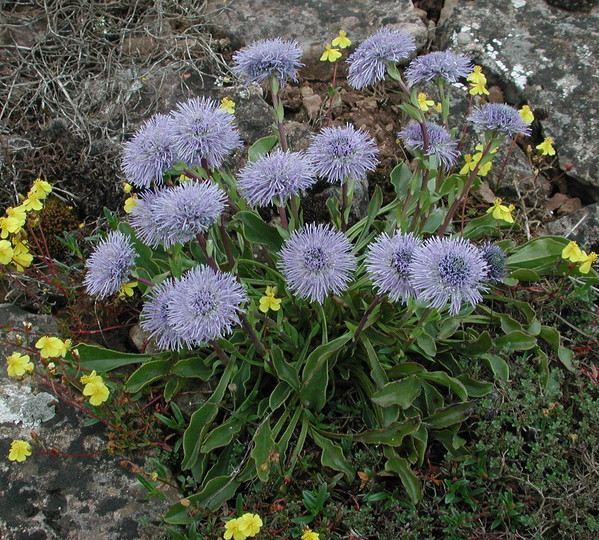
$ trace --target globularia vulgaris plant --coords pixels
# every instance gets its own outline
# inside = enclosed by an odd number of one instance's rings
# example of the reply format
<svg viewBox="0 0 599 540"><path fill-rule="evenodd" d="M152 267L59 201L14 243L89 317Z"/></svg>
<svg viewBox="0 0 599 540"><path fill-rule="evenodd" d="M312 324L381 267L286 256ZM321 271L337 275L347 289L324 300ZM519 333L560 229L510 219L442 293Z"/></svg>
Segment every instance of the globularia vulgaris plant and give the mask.
<svg viewBox="0 0 599 540"><path fill-rule="evenodd" d="M558 237L540 237L519 246L509 238L497 241L498 232L513 226L513 208L497 200L485 215L464 222L464 202L488 172L498 148L530 133L530 109L486 102L486 78L467 56L440 51L414 58L402 75L396 64L409 58L416 48L411 35L384 27L348 56L348 82L357 90L379 84L402 95L403 125L397 136L414 159L411 164L400 161L389 176L397 197L385 206L380 188L375 188L365 216L354 224L349 220L355 184L376 168L378 151L370 134L351 125L327 126L315 135L306 153L288 147L280 89L297 78L302 53L294 42L279 39L257 42L233 55L233 71L246 82L268 85L273 105L273 134L251 144L246 165L235 174L222 167L229 153L242 146L230 100L221 104L202 96L179 105L170 115L155 115L124 145L123 168L129 182L140 191L128 201L129 220L121 222L109 214L112 230L87 260L86 291L103 299L135 284L144 296L140 320L157 352L126 356L89 346L78 346L81 367L103 373L128 364L141 363L125 384L134 396L149 386L161 386L165 400L171 401L192 378L208 382L212 392L190 417L182 438L183 465L201 488L165 516L171 523L191 523L197 507L213 510L235 494L241 484L256 478L263 481L291 474L306 444L318 446L321 463L352 480L355 472L345 455L352 444L375 445L385 456L384 473L398 476L413 502L421 497L421 483L417 472L433 439L455 454L464 442L459 435L460 425L472 412L472 400L492 391L492 381L474 380L456 359L487 365L490 376L509 378L509 354L524 350L545 365L556 357L570 370L572 353L562 346L557 329L541 325L531 307L519 298L512 286L554 271L576 285L596 258ZM320 177L339 188L339 196L328 200L328 223L304 223L301 197ZM461 91L459 81L467 79L471 105L464 126L449 126L451 93ZM362 413L341 432L327 403L345 400L361 404ZM267 223L257 209L273 205L276 217ZM335 47L328 46L322 60L336 62ZM476 140L471 153L465 154L466 132Z"/></svg>

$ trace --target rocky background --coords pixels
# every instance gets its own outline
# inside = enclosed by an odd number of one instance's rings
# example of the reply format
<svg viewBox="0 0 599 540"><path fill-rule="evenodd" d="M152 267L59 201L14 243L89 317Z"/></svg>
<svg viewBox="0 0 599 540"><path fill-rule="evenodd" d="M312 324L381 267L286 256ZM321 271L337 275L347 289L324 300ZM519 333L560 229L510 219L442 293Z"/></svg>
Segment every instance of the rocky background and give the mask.
<svg viewBox="0 0 599 540"><path fill-rule="evenodd" d="M536 116L531 146L553 136L558 156L549 162L534 161L518 146L507 169L490 176L487 187L529 210L526 225L528 235L542 232L569 236L589 250L599 251L599 176L596 164L599 153L599 10L596 0L424 0L412 3L408 0L224 0L156 2L114 2L62 1L53 13L40 9L41 2L0 2L0 201L5 207L39 175L51 180L73 223L84 221L93 226L104 205L114 209L122 204L119 146L143 121L158 112L167 112L178 102L199 94L235 99L241 133L248 144L270 132L271 117L260 88L237 86L225 67L234 50L257 39L278 37L297 39L304 51L306 67L298 86L289 87L287 97L291 146L301 150L327 113L326 86L331 80L330 66L318 61L324 46L343 28L356 46L383 24L397 25L414 33L420 52L448 49L467 54L488 73L493 98L519 107L528 103ZM60 457L35 455L20 465L0 459L0 537L24 539L124 539L165 537L155 519L169 504L147 500L131 473L119 466L119 456ZM42 392L7 379L4 369L0 375L0 455L6 456L11 439L28 438L32 430L65 454L93 453L105 447L99 426L84 427L84 419ZM377 91L355 94L339 74L342 89L333 104L334 120L363 126L377 138L383 159L382 168L370 181L384 184L385 175L403 154L394 141L401 124L394 97ZM56 332L53 319L25 312L7 304L0 307L0 327L19 327L27 319L38 332ZM327 197L315 194L314 213ZM233 161L242 164L245 151L240 151ZM13 351L2 346L2 358Z"/></svg>

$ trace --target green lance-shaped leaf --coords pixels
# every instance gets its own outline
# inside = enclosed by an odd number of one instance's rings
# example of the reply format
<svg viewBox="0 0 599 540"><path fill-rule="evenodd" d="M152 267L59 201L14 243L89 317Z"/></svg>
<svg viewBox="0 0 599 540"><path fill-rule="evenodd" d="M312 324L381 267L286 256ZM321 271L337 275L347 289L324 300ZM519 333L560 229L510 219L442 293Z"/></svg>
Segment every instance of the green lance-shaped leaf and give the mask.
<svg viewBox="0 0 599 540"><path fill-rule="evenodd" d="M387 462L385 464L385 470L397 474L400 478L411 500L415 504L422 498L422 487L420 479L415 474L412 470L407 460L397 455L395 451L391 448L388 447L384 449L384 453L387 458Z"/></svg>
<svg viewBox="0 0 599 540"><path fill-rule="evenodd" d="M384 428L370 430L360 433L355 436L355 440L365 443L372 444L384 444L392 446L400 446L407 435L416 431L421 424L420 418L416 417L400 422L395 422Z"/></svg>
<svg viewBox="0 0 599 540"><path fill-rule="evenodd" d="M559 332L555 327L546 326L542 325L539 335L543 340L550 344L554 351L557 352L559 359L562 363L569 371L574 372L575 369L572 363L572 359L574 355L572 351L561 345L561 336Z"/></svg>
<svg viewBox="0 0 599 540"><path fill-rule="evenodd" d="M125 366L137 364L149 361L154 358L150 355L125 353L87 344L77 344L76 348L79 354L81 367L87 370L93 370L102 373ZM75 360L69 351L67 358L71 360Z"/></svg>
<svg viewBox="0 0 599 540"><path fill-rule="evenodd" d="M507 362L502 358L496 355L490 354L481 355L481 357L492 371L495 377L507 380L509 379L509 366Z"/></svg>
<svg viewBox="0 0 599 540"><path fill-rule="evenodd" d="M327 438L321 435L315 430L311 428L310 432L314 441L321 449L321 463L322 465L344 473L348 481L352 481L355 473L353 469L345 457L341 448L337 445Z"/></svg>
<svg viewBox="0 0 599 540"><path fill-rule="evenodd" d="M533 239L519 247L515 248L509 256L507 261L510 269L531 269L538 274L544 274L552 270L555 266L557 260L561 258L562 251L569 241L565 238L550 236L546 236Z"/></svg>
<svg viewBox="0 0 599 540"><path fill-rule="evenodd" d="M253 459L258 477L262 482L267 482L270 470L271 462L270 458L273 452L276 450L269 421L266 419L258 428L253 438L254 447L251 453L251 458Z"/></svg>
<svg viewBox="0 0 599 540"><path fill-rule="evenodd" d="M129 393L136 393L149 384L167 376L170 372L170 363L165 360L154 360L145 363L130 376L125 385L126 389Z"/></svg>
<svg viewBox="0 0 599 540"><path fill-rule="evenodd" d="M533 348L537 343L536 338L518 330L514 330L505 335L495 338L494 343L498 348L510 351L521 350L527 350Z"/></svg>
<svg viewBox="0 0 599 540"><path fill-rule="evenodd" d="M337 353L352 337L352 333L347 333L341 336L315 348L308 357L302 374L302 378L300 390L300 397L303 403L312 408L318 411L322 409L326 402L326 394L329 378L329 369L328 362L330 357Z"/></svg>
<svg viewBox="0 0 599 540"><path fill-rule="evenodd" d="M440 384L449 388L457 395L459 399L464 401L468 398L468 393L466 389L460 381L452 377L441 371L431 372L424 371L416 373L416 377L439 384Z"/></svg>
<svg viewBox="0 0 599 540"><path fill-rule="evenodd" d="M263 221L257 213L250 211L241 211L236 214L234 220L239 220L242 224L245 238L251 243L256 243L268 246L274 252L279 251L284 240L277 228L267 224Z"/></svg>
<svg viewBox="0 0 599 540"><path fill-rule="evenodd" d="M200 448L200 453L207 454L211 452L217 448L221 448L229 444L242 428L243 424L238 418L230 418L230 419L216 427L205 437Z"/></svg>
<svg viewBox="0 0 599 540"><path fill-rule="evenodd" d="M406 409L411 406L413 402L420 393L421 389L421 385L420 381L416 375L411 375L399 381L392 382L385 384L383 388L372 396L372 401L382 407L388 407L394 405L398 405L404 409Z"/></svg>
<svg viewBox="0 0 599 540"><path fill-rule="evenodd" d="M433 429L440 429L445 428L454 424L461 423L469 417L472 411L472 402L464 402L437 409L433 414L423 419L423 422Z"/></svg>
<svg viewBox="0 0 599 540"><path fill-rule="evenodd" d="M248 152L248 162L254 162L270 152L278 142L278 137L274 135L272 136L267 136L259 139L254 143L251 146Z"/></svg>

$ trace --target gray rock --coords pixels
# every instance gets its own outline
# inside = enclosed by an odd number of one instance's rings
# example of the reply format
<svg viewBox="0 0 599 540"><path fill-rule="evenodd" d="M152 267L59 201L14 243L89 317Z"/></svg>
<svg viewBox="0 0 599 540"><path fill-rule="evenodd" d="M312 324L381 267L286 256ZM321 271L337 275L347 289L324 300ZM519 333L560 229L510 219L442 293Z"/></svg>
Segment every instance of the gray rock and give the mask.
<svg viewBox="0 0 599 540"><path fill-rule="evenodd" d="M468 2L446 1L437 38L439 47L467 53L476 61L505 81L506 100L516 105L526 102L530 104L543 129L543 135L554 138L561 169L573 162L575 168L568 173L573 177L588 186L592 197L599 198L599 178L596 165L599 146L596 134L599 130L599 98L596 91L599 84L599 14L596 10L589 14L566 13L541 2L526 0L473 0Z"/></svg>
<svg viewBox="0 0 599 540"><path fill-rule="evenodd" d="M587 253L591 251L599 252L599 203L589 205L546 225L542 233L551 235L564 236L571 240L576 241Z"/></svg>
<svg viewBox="0 0 599 540"><path fill-rule="evenodd" d="M410 0L355 0L351 2L335 0L279 0L275 2L268 0L232 0L223 5L222 0L209 0L207 3L213 24L217 25L233 43L242 46L257 40L279 37L297 40L305 55L304 62L318 61L326 44L336 37L339 30L344 29L354 44L358 44L384 25L398 26L414 35L420 49L425 43L429 34L427 28Z"/></svg>
<svg viewBox="0 0 599 540"><path fill-rule="evenodd" d="M588 12L595 6L599 3L599 0L546 0L549 5L569 11Z"/></svg>

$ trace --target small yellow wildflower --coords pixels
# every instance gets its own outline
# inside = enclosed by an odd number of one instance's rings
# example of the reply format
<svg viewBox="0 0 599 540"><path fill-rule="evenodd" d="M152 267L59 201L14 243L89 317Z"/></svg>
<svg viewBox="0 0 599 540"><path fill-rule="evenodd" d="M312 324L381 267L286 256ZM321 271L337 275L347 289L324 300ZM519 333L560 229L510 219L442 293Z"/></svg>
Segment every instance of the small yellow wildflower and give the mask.
<svg viewBox="0 0 599 540"><path fill-rule="evenodd" d="M134 194L125 200L124 207L124 211L128 214L132 212L135 206L139 204L139 200L137 196L137 195Z"/></svg>
<svg viewBox="0 0 599 540"><path fill-rule="evenodd" d="M310 528L306 528L301 537L301 540L319 540L320 538L319 533L313 532Z"/></svg>
<svg viewBox="0 0 599 540"><path fill-rule="evenodd" d="M138 286L138 281L133 281L135 282L129 282L122 285L120 290L119 297L122 298L128 297L132 297L134 293L134 288Z"/></svg>
<svg viewBox="0 0 599 540"><path fill-rule="evenodd" d="M505 221L509 223L514 223L514 220L512 216L512 213L515 208L513 204L506 206L502 204L502 198L496 198L493 203L493 204L487 211L487 213L492 213L493 218Z"/></svg>
<svg viewBox="0 0 599 540"><path fill-rule="evenodd" d="M123 182L122 184L122 188L125 194L129 194L131 193L133 188L132 185L127 182Z"/></svg>
<svg viewBox="0 0 599 540"><path fill-rule="evenodd" d="M263 523L261 519L258 514L246 513L237 520L240 531L247 537L254 537L259 533Z"/></svg>
<svg viewBox="0 0 599 540"><path fill-rule="evenodd" d="M442 112L443 108L443 106L441 102L438 102L435 107L437 112L440 113Z"/></svg>
<svg viewBox="0 0 599 540"><path fill-rule="evenodd" d="M238 519L231 519L225 523L225 528L224 539L227 540L233 538L233 540L245 540L247 537L241 530Z"/></svg>
<svg viewBox="0 0 599 540"><path fill-rule="evenodd" d="M472 95L489 95L489 92L484 83L471 83L469 93Z"/></svg>
<svg viewBox="0 0 599 540"><path fill-rule="evenodd" d="M426 94L424 93L419 93L417 97L418 103L419 106L422 111L426 112L430 109L428 108L435 106L435 102L432 100L428 100Z"/></svg>
<svg viewBox="0 0 599 540"><path fill-rule="evenodd" d="M335 47L339 47L340 49L344 49L350 46L351 45L351 41L346 37L347 35L345 31L341 30L338 33L338 37L334 38L332 41L332 46Z"/></svg>
<svg viewBox="0 0 599 540"><path fill-rule="evenodd" d="M585 274L589 273L592 265L599 257L598 253L592 252L587 256L583 251L583 258L581 261L582 263L579 269L580 272Z"/></svg>
<svg viewBox="0 0 599 540"><path fill-rule="evenodd" d="M225 97L221 99L221 105L220 110L222 110L231 114L235 114L235 102L231 99L229 97Z"/></svg>
<svg viewBox="0 0 599 540"><path fill-rule="evenodd" d="M98 381L102 382L102 377L98 375L97 374L95 370L93 370L89 375L85 375L81 376L80 381L84 385L100 380Z"/></svg>
<svg viewBox="0 0 599 540"><path fill-rule="evenodd" d="M280 310L281 299L274 298L277 293L277 287L273 287L267 286L266 289L265 296L261 297L259 303L259 310L264 313L267 313L269 309L276 311Z"/></svg>
<svg viewBox="0 0 599 540"><path fill-rule="evenodd" d="M0 240L0 264L7 265L11 262L14 254L13 248L11 244L8 240Z"/></svg>
<svg viewBox="0 0 599 540"><path fill-rule="evenodd" d="M60 357L64 358L69 349L71 348L72 344L72 340L68 339L63 341L62 342L61 349L59 355Z"/></svg>
<svg viewBox="0 0 599 540"><path fill-rule="evenodd" d="M33 196L41 200L47 197L52 191L52 187L50 183L39 178L37 178L34 182L33 186L29 189L28 197Z"/></svg>
<svg viewBox="0 0 599 540"><path fill-rule="evenodd" d="M525 105L518 111L523 121L529 124L533 122L534 120L534 115L532 111L528 105Z"/></svg>
<svg viewBox="0 0 599 540"><path fill-rule="evenodd" d="M570 241L564 248L562 251L561 256L564 259L566 259L572 262L578 262L582 261L584 257L583 252L575 241Z"/></svg>
<svg viewBox="0 0 599 540"><path fill-rule="evenodd" d="M32 453L31 446L29 442L20 440L13 440L11 444L8 459L12 461L22 462L26 460Z"/></svg>
<svg viewBox="0 0 599 540"><path fill-rule="evenodd" d="M474 84L486 84L487 82L486 76L482 72L482 67L478 65L475 65L472 72L467 76L467 81L468 81Z"/></svg>
<svg viewBox="0 0 599 540"><path fill-rule="evenodd" d="M537 149L541 155L547 155L552 156L556 154L556 152L553 146L554 140L550 137L546 137L543 142L536 146L536 150Z"/></svg>
<svg viewBox="0 0 599 540"><path fill-rule="evenodd" d="M26 244L23 242L19 242L14 246L12 262L16 267L17 271L21 272L24 271L24 268L28 268L32 263L33 259L33 255L29 251Z"/></svg>
<svg viewBox="0 0 599 540"><path fill-rule="evenodd" d="M326 44L325 50L320 58L320 61L325 61L334 62L339 59L343 55L339 51L339 49L334 48L330 45Z"/></svg>
<svg viewBox="0 0 599 540"><path fill-rule="evenodd" d="M9 218L13 218L19 225L20 228L25 224L27 217L27 212L25 208L21 205L15 207L10 207L6 209L6 213Z"/></svg>
<svg viewBox="0 0 599 540"><path fill-rule="evenodd" d="M27 197L21 205L26 211L38 211L43 209L43 203L35 196L31 196L29 193Z"/></svg>
<svg viewBox="0 0 599 540"><path fill-rule="evenodd" d="M60 339L56 337L43 336L36 342L35 347L40 349L40 356L43 358L55 358L64 356L64 352L65 343Z"/></svg>
<svg viewBox="0 0 599 540"><path fill-rule="evenodd" d="M1 233L0 238L7 238L9 234L15 234L20 231L22 226L19 219L12 217L0 217L0 225Z"/></svg>
<svg viewBox="0 0 599 540"><path fill-rule="evenodd" d="M8 376L13 377L22 377L26 373L33 373L34 366L30 359L29 355L23 355L17 352L13 352L10 356L7 356L7 372Z"/></svg>
<svg viewBox="0 0 599 540"><path fill-rule="evenodd" d="M90 396L90 404L94 406L98 406L108 400L109 394L109 389L104 383L101 376L96 376L92 381L86 384L82 392L84 396Z"/></svg>

